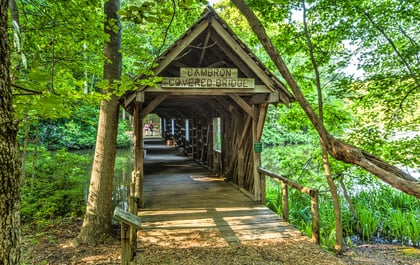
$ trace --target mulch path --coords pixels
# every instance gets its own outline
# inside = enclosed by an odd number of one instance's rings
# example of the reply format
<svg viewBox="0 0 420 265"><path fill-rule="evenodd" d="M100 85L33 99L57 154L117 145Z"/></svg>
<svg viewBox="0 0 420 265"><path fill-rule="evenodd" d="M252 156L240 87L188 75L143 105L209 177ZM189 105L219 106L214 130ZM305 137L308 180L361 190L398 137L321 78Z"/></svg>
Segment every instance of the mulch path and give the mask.
<svg viewBox="0 0 420 265"><path fill-rule="evenodd" d="M163 246L149 242L139 241L139 251L135 259L135 264L146 264L151 265L158 264L191 265L198 264L202 265L213 264L227 265L231 264L252 265L272 264L291 265L341 264L354 265L393 265L397 264L406 265L420 265L420 249L416 248L385 244L365 244L347 249L343 256L336 256L311 243L308 239L304 237L282 243L277 240L275 242L268 240L256 242L241 242L240 244L220 245L220 242L212 242L211 236L204 233L186 235L186 240L176 246ZM28 229L24 229L23 234L21 264L65 265L88 264L120 264L120 244L118 231L115 232L115 236L97 247L85 246L72 247L71 240L76 237L80 229L81 220L74 222L69 222L49 227L48 231L36 233Z"/></svg>

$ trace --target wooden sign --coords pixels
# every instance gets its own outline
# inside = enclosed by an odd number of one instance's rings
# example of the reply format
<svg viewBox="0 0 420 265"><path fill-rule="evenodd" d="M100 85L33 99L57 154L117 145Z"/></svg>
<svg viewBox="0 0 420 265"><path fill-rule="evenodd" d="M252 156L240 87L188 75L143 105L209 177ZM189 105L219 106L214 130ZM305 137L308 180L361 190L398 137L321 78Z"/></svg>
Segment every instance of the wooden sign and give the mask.
<svg viewBox="0 0 420 265"><path fill-rule="evenodd" d="M238 76L238 69L234 68L180 68L180 77L187 78L193 78L195 77L200 78L204 77L215 78L237 78Z"/></svg>
<svg viewBox="0 0 420 265"><path fill-rule="evenodd" d="M236 88L240 89L255 88L255 80L252 78L238 78L238 69L234 68L180 68L180 77L163 77L161 85L162 88Z"/></svg>
<svg viewBox="0 0 420 265"><path fill-rule="evenodd" d="M116 207L114 213L114 219L121 222L135 227L139 229L141 228L141 218L129 212L125 211L118 207Z"/></svg>

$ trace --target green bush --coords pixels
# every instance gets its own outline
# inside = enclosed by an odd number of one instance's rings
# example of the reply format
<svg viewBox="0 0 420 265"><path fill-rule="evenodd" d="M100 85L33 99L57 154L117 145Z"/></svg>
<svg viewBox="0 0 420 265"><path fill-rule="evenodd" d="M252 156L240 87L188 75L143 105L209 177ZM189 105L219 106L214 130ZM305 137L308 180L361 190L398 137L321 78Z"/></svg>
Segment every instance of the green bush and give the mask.
<svg viewBox="0 0 420 265"><path fill-rule="evenodd" d="M131 142L131 138L129 134L127 133L131 130L129 122L127 120L125 121L123 120L119 122L118 126L117 145L118 148L125 148L130 146Z"/></svg>
<svg viewBox="0 0 420 265"><path fill-rule="evenodd" d="M21 219L23 223L30 223L40 226L44 226L55 219L65 217L82 217L85 208L84 193L84 187L86 186L85 169L75 166L87 161L85 159L75 154L70 153L61 150L54 153L42 150L37 153L33 169L31 162L27 163L26 168L27 174L23 180L21 208Z"/></svg>
<svg viewBox="0 0 420 265"><path fill-rule="evenodd" d="M99 110L96 106L82 105L76 109L71 118L49 119L41 119L31 124L22 124L23 128L19 131L19 139L23 147L25 140L25 136L26 126L30 127L27 135L28 141L44 147L49 150L55 150L64 149L71 150L92 149L96 144ZM118 126L117 147L121 148L130 147L130 136L126 133L131 130L129 122L126 120L120 120Z"/></svg>

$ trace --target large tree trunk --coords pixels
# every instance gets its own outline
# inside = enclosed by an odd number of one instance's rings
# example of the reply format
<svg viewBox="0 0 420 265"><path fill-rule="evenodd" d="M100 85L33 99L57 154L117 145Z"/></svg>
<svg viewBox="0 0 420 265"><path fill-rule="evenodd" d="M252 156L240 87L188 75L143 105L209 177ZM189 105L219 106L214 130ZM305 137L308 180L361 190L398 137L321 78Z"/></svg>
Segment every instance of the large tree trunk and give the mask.
<svg viewBox="0 0 420 265"><path fill-rule="evenodd" d="M262 24L246 4L243 0L231 0L247 19L251 27L259 39L268 54L292 90L295 97L302 108L310 120L320 136L321 140L326 147L330 155L336 159L344 162L357 165L365 169L369 172L375 175L383 181L400 190L415 197L420 198L420 181L398 168L376 157L357 147L336 139L327 131L311 106L307 101L300 88L281 57L273 45Z"/></svg>
<svg viewBox="0 0 420 265"><path fill-rule="evenodd" d="M17 140L17 133L18 127L14 120L12 104L12 93L9 72L10 61L9 60L9 50L7 29L8 15L8 1L0 1L0 264L8 265L11 264L18 264L20 259L20 194L21 172L21 163Z"/></svg>
<svg viewBox="0 0 420 265"><path fill-rule="evenodd" d="M94 245L103 241L104 237L109 236L111 231L112 211L112 196L117 137L118 117L119 104L116 96L112 95L110 99L102 99L101 104L97 139L89 191L88 203L81 231L75 241L76 244L87 244ZM109 42L105 42L104 53L105 57L104 70L104 79L108 80L110 85L121 77L121 64L122 59L120 51L121 47L121 30L119 16L117 15L120 5L120 0L110 0L104 4L105 20L105 33L109 34L110 38ZM115 22L117 22L118 30L114 31L115 27ZM112 89L110 89L104 92L112 93Z"/></svg>

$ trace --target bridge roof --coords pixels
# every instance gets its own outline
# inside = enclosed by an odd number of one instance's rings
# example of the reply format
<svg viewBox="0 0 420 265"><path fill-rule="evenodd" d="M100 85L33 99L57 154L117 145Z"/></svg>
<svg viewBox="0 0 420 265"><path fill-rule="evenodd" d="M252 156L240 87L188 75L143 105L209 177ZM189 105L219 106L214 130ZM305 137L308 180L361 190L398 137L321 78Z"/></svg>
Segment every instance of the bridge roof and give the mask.
<svg viewBox="0 0 420 265"><path fill-rule="evenodd" d="M157 65L153 70L156 75L165 79L155 87L144 86L123 96L121 100L128 111L132 112L132 106L134 102L142 102L144 108L149 106L148 111L156 113L161 117L170 118L176 117L183 118L202 116L217 116L227 109L233 104L238 106L266 103L283 103L287 105L295 99L279 79L275 77L230 28L211 7L208 7L201 17L173 44L156 59ZM235 71L233 77L228 79L227 84L219 86L220 82L216 86L217 79L223 69L231 69ZM185 77L188 70L192 74L197 70L201 76L195 80L193 76ZM203 68L207 69L201 74ZM179 77L184 75L184 79Z"/></svg>

